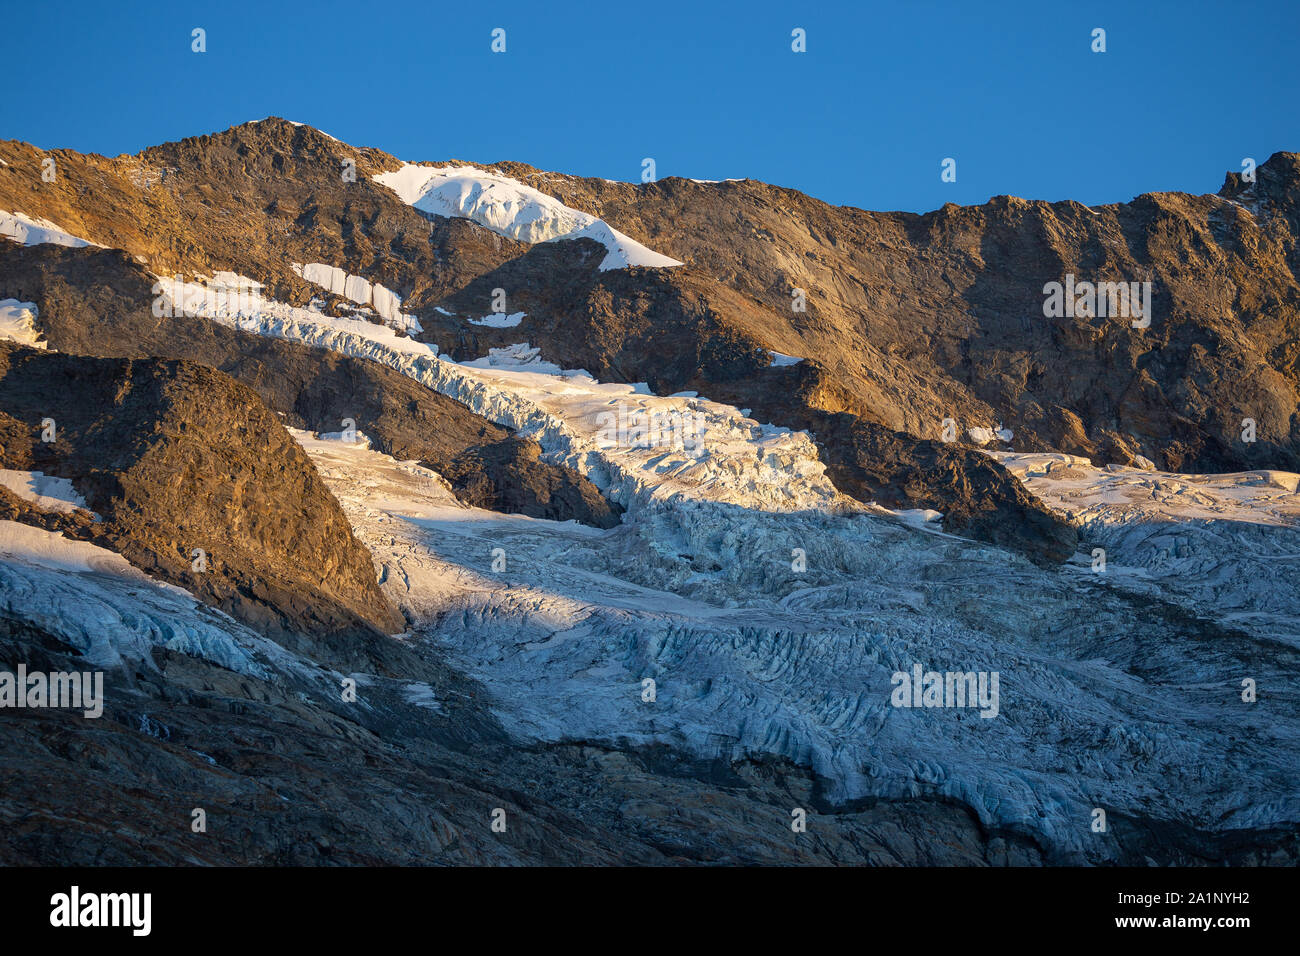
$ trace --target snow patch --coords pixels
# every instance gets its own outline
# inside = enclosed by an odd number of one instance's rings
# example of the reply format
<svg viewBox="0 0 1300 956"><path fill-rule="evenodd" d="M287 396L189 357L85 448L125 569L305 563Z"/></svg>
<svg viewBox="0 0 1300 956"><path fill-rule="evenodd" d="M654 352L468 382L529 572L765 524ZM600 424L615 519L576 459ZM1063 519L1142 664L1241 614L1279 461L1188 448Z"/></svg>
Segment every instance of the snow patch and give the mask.
<svg viewBox="0 0 1300 956"><path fill-rule="evenodd" d="M487 356L461 362L464 367L473 368L509 368L554 375L565 374L591 377L583 370L565 372L559 365L542 359L539 347L532 347L525 342L498 348L490 348Z"/></svg>
<svg viewBox="0 0 1300 956"><path fill-rule="evenodd" d="M217 271L212 278L212 284L221 289L240 292L260 293L263 288L263 284L249 278L230 271Z"/></svg>
<svg viewBox="0 0 1300 956"><path fill-rule="evenodd" d="M71 573L99 572L139 582L149 581L148 576L131 565L120 555L89 543L65 538L60 532L52 532L22 523L0 520L0 558L21 561L34 567Z"/></svg>
<svg viewBox="0 0 1300 956"><path fill-rule="evenodd" d="M423 331L417 317L401 312L401 297L381 284L373 284L362 277L349 274L343 269L324 263L292 264L291 268L294 273L309 282L363 306L370 306L391 326L416 335Z"/></svg>
<svg viewBox="0 0 1300 956"><path fill-rule="evenodd" d="M0 485L24 500L30 502L40 510L48 512L69 513L79 510L87 510L85 500L75 489L69 479L46 475L40 471L28 471L0 469Z"/></svg>
<svg viewBox="0 0 1300 956"><path fill-rule="evenodd" d="M1004 428L999 424L996 428L991 429L986 427L973 427L968 429L968 436L973 443L980 445L988 444L996 439L1008 444L1014 436L1012 430Z"/></svg>
<svg viewBox="0 0 1300 956"><path fill-rule="evenodd" d="M23 302L11 299L0 299L0 338L40 349L48 349L48 343L39 340L43 334L35 325L39 312L35 303Z"/></svg>
<svg viewBox="0 0 1300 956"><path fill-rule="evenodd" d="M906 523L914 527L927 528L942 520L943 516L941 512L931 509L904 509L893 512Z"/></svg>
<svg viewBox="0 0 1300 956"><path fill-rule="evenodd" d="M315 439L320 442L331 442L360 449L369 449L372 444L371 439L361 431L339 431L333 432L315 433Z"/></svg>
<svg viewBox="0 0 1300 956"><path fill-rule="evenodd" d="M557 199L513 179L470 166L440 167L405 164L400 170L374 175L374 180L394 191L402 201L424 212L442 216L467 218L501 235L531 244L562 239L590 238L601 243L608 251L600 266L604 270L633 266L672 267L683 263L651 250L591 215L566 206Z"/></svg>
<svg viewBox="0 0 1300 956"><path fill-rule="evenodd" d="M28 217L20 212L0 212L0 236L27 246L42 244L53 244L77 248L97 245L72 235L47 220Z"/></svg>
<svg viewBox="0 0 1300 956"><path fill-rule="evenodd" d="M472 318L468 319L470 324L496 328L508 328L518 326L526 315L523 311L511 314L495 313L478 319Z"/></svg>

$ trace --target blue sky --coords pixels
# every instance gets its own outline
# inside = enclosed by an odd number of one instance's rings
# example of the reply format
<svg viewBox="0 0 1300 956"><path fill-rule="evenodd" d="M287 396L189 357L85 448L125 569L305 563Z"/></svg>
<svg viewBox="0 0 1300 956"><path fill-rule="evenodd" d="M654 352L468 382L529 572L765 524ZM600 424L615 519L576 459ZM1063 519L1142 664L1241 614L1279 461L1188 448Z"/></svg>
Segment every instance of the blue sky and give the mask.
<svg viewBox="0 0 1300 956"><path fill-rule="evenodd" d="M1214 191L1247 155L1261 162L1277 150L1300 150L1300 4L1256 3L844 2L411 3L95 3L66 0L56 3L10 3L0 15L9 61L0 109L0 137L112 155L270 115L306 122L353 144L377 146L406 160L519 160L547 169L637 182L643 157L654 157L659 176L751 177L799 189L833 203L876 209L930 210L947 202L978 203L1000 194L1105 204L1152 190ZM193 27L207 30L207 53L190 52ZM940 182L941 161L956 159L957 182ZM791 30L806 30L807 53L791 52ZM506 53L489 50L494 27L506 29ZM1090 51L1095 27L1106 29L1106 53Z"/></svg>

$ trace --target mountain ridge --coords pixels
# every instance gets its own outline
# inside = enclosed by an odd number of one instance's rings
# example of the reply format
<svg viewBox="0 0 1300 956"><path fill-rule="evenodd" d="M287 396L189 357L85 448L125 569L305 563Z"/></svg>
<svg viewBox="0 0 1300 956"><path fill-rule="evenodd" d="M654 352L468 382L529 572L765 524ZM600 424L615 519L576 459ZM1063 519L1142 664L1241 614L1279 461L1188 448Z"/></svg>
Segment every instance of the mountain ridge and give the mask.
<svg viewBox="0 0 1300 956"><path fill-rule="evenodd" d="M1099 210L1004 200L917 216L840 209L764 183L621 185L517 173L435 184L445 216L371 178L404 163L279 119L108 159L59 152L55 182L42 181L35 151L1 141L0 211L40 217L99 246L66 248L48 227L0 245L0 293L17 332L50 348L0 347L0 452L3 456L0 654L51 668L105 667L110 690L104 724L56 711L27 711L0 748L17 778L0 795L7 859L291 863L1289 863L1296 858L1297 703L1287 689L1300 629L1283 595L1294 589L1294 474L1258 469L1201 481L1154 466L1288 463L1296 234L1289 166L1264 166L1260 184L1225 181L1225 197L1158 197ZM1147 280L1159 282L1152 325L1044 313L1044 285L1067 276ZM1002 678L991 707L898 708L890 684L916 671ZM163 563L195 530L253 543L212 580ZM616 236L587 216L683 266L610 268ZM49 476L70 480L116 539L85 510L45 507ZM1260 404L1260 447L1236 448L1228 428L1245 403ZM215 840L186 830L194 793L205 793ZM55 404L65 445L41 449L34 429ZM331 601L382 626L334 628ZM1262 688L1256 707L1238 693L1243 673ZM811 811L808 839L790 827L797 810ZM261 287L251 304L216 297ZM342 438L347 418L372 447ZM80 793L106 808L87 821ZM275 608L302 614L267 627Z"/></svg>
<svg viewBox="0 0 1300 956"><path fill-rule="evenodd" d="M658 245L708 277L698 288L731 326L776 352L830 356L827 371L859 405L820 410L860 414L892 430L936 438L943 418L953 416L965 427L1007 425L1027 450L1053 449L1128 465L1140 456L1177 469L1296 464L1297 425L1284 414L1296 391L1295 299L1297 154L1278 152L1259 167L1254 185L1229 172L1219 194L1147 193L1129 202L1090 208L1069 200L1054 202L997 197L979 206L946 205L930 213L883 213L828 205L794 190L747 180L706 185L675 177L639 186L549 173L510 160L489 166L602 219L653 249ZM233 145L238 166L267 153L269 181L292 155L356 158L361 218L340 208L342 246L297 250L298 255L348 264L399 291L445 350L449 335L472 335L481 349L505 343L506 333L441 323L432 308L463 292L468 283L530 250L498 234L477 241L452 219L434 224L434 262L401 237L430 219L391 202L369 177L401 162L376 148L353 148L310 128L270 118L144 150L130 158L166 169L222 144ZM1098 266L1104 278L1141 278L1155 268L1157 310L1179 313L1163 322L1175 331L1116 339L1095 323L1035 321L1038 331L1006 312L1042 305L1041 285L1076 268L1080 280L1092 271L1077 248L1083 240L1113 245ZM1255 416L1261 433L1254 449L1234 444L1227 419L1183 437L1198 374L1223 378L1232 364L1202 370L1195 347L1203 331L1233 343L1256 394ZM1161 261L1142 265L1159 230L1194 228L1205 236L1211 214L1228 216L1225 251L1265 249L1271 270L1251 287L1232 256L1204 261L1195 274L1167 293L1160 281ZM192 255L212 244L184 242L151 266L162 275L183 266L202 271L248 263L276 297L301 302L310 292L287 268L293 253L231 251L219 261ZM869 259L847 260L834 247L848 239L852 248L877 245L908 255L929 285L904 284ZM1055 353L1065 362L1083 362L1108 380L1103 400L1091 402L1054 376L1044 360ZM673 229L700 220L688 204L715 192L738 208L725 238L704 228ZM1032 279L977 286L983 255L1036 272ZM1210 301L1194 287L1216 274L1218 260L1241 288L1237 304ZM1283 219L1286 230L1260 229L1229 194L1265 198L1266 225ZM147 243L95 229L87 239L123 246L153 261ZM1055 253L1009 231L1021 236L1027 226L1066 244ZM1228 314L1250 306L1266 310L1255 332ZM807 291L808 312L782 314L793 287ZM318 242L320 205L295 210ZM597 374L637 376L625 354L614 366L591 370ZM996 227L996 245L983 254L969 244ZM787 234L781 254L769 256L763 235ZM55 220L61 211L28 192L39 213ZM784 202L798 221L768 228ZM1170 409L1143 396L1153 387L1176 400ZM1181 331L1195 311L1207 306L1216 318L1191 318L1192 335ZM14 205L20 197L0 180L0 201ZM1270 332L1279 346L1270 351L1250 344ZM729 304L719 286L732 288L743 298ZM74 232L85 224L74 215L61 224ZM1152 360L1172 345L1173 363ZM283 214L282 197L272 197L268 209ZM836 238L837 228L867 233ZM1215 195L1231 208L1209 209ZM1208 401L1226 405L1229 396L1216 393ZM827 309L850 319L822 318ZM1115 354L1090 354L1099 344ZM1110 238L1097 234L1099 216ZM363 234L379 226L375 243ZM528 337L527 325L511 334Z"/></svg>

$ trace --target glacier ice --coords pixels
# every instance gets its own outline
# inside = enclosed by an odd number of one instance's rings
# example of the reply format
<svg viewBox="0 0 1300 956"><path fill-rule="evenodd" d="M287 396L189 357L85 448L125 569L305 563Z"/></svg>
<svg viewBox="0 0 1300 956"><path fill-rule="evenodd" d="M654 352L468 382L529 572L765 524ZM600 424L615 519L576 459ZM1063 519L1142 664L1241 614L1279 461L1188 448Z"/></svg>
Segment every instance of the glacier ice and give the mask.
<svg viewBox="0 0 1300 956"><path fill-rule="evenodd" d="M1300 818L1297 696L1290 690L1297 654L1264 630L1218 627L1204 618L1174 615L1162 597L1073 567L1046 571L1007 551L935 532L933 514L899 517L849 502L831 486L808 435L753 422L739 410L690 395L664 396L537 364L537 351L515 345L491 360L459 364L381 327L266 302L253 313L209 316L236 327L380 362L539 442L547 457L584 473L628 509L621 526L607 530L468 509L433 472L340 442L301 438L375 560L382 588L414 622L411 630L484 685L505 725L523 741L604 741L618 748L662 743L707 760L786 758L817 773L831 804L867 798L939 797L964 803L987 826L1029 833L1066 860L1113 860L1117 845L1091 832L1091 809L1218 830L1295 824ZM890 705L891 675L917 664L941 670L998 672L1001 690L999 716L991 721L958 709L896 709ZM708 439L700 456L660 447L610 447L598 440L597 414L620 405L644 412L690 409L704 415ZM1269 689L1267 702L1244 704L1238 690L1243 675ZM1085 475L1103 499L1117 492L1096 475ZM1194 503L1193 492L1167 486L1162 493ZM641 697L646 678L659 687L653 704ZM1230 579L1236 557L1220 555Z"/></svg>

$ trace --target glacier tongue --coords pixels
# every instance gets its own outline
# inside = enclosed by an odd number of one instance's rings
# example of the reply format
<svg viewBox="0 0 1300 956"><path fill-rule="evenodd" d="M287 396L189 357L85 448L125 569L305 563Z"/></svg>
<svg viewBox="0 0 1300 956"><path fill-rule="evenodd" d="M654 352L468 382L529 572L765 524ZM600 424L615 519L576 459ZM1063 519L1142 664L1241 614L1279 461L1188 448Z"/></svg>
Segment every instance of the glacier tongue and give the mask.
<svg viewBox="0 0 1300 956"><path fill-rule="evenodd" d="M1090 554L1094 547L1104 552L1105 576L1129 589L1179 600L1192 610L1266 639L1281 640L1300 649L1300 496L1296 493L1300 475L1276 470L1209 475L1179 474L1134 468L1096 469L1087 458L1053 453L991 453L1046 504L1078 523Z"/></svg>
<svg viewBox="0 0 1300 956"><path fill-rule="evenodd" d="M1300 818L1296 695L1285 690L1293 660L1272 660L1242 634L1216 634L1213 642L1077 574L1046 572L1013 555L958 539L926 535L876 515L805 510L770 512L698 496L653 497L612 531L479 511L449 500L445 491L374 451L309 442L313 458L378 563L386 592L453 663L483 682L506 726L523 740L601 742L616 748L662 743L702 758L733 760L785 757L818 773L831 803L865 798L945 797L970 806L985 826L1031 833L1063 860L1113 859L1117 843L1090 831L1092 809L1219 829L1291 823ZM899 709L891 706L892 675L918 664L928 670L999 671L1002 703L996 720L962 709ZM1238 698L1234 680L1244 668L1273 694L1270 735L1256 733L1252 713ZM646 678L655 680L655 700L643 699ZM802 570L790 559L796 548L806 553Z"/></svg>
<svg viewBox="0 0 1300 956"><path fill-rule="evenodd" d="M808 435L757 424L732 408L687 395L650 396L643 387L599 383L583 372L543 370L523 345L491 360L459 365L386 328L262 301L251 309L213 304L164 281L172 297L227 325L383 363L538 441L548 458L580 470L627 507L623 525L609 531L478 511L453 500L443 482L363 447L300 437L375 559L384 591L412 618L415 633L440 645L450 662L483 682L506 726L523 740L604 742L616 748L662 743L705 759L787 758L818 773L830 803L866 798L940 797L962 802L987 826L1031 834L1058 859L1104 861L1118 856L1117 842L1091 832L1092 811L1216 830L1293 824L1300 819L1299 702L1289 679L1297 656L1274 641L1176 614L1161 601L1122 591L1077 569L1047 572L1008 552L916 528L848 502L830 485ZM926 671L997 672L1001 699L996 719L962 707L905 709L891 705L894 676L918 666ZM690 412L703 418L701 449L602 440L600 416ZM1268 689L1269 732L1263 733L1238 691L1243 676ZM656 681L655 700L643 699L646 678Z"/></svg>
<svg viewBox="0 0 1300 956"><path fill-rule="evenodd" d="M286 652L222 613L206 607L182 588L154 580L114 552L49 531L11 521L0 521L0 612L8 617L36 624L79 650L93 666L107 669L150 661L150 648L160 646L209 660L236 672L264 677L269 673L262 661L284 659Z"/></svg>

